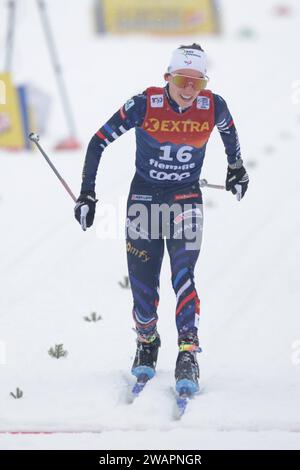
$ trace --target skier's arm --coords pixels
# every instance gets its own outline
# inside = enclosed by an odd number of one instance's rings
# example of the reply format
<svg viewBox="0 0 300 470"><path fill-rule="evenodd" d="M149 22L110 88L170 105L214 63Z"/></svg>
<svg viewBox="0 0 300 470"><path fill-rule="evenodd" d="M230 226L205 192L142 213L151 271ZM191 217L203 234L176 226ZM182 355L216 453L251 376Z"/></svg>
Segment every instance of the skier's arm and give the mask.
<svg viewBox="0 0 300 470"><path fill-rule="evenodd" d="M226 190L231 192L236 195L237 199L241 200L247 190L249 182L249 177L243 165L243 159L242 161L238 135L231 115L224 99L218 95L214 95L215 109L215 123L223 141L227 158L228 164L226 182Z"/></svg>
<svg viewBox="0 0 300 470"><path fill-rule="evenodd" d="M214 94L215 112L215 124L221 136L224 145L228 163L229 165L238 166L242 164L240 146L237 130L236 130L233 119L225 101L221 96Z"/></svg>
<svg viewBox="0 0 300 470"><path fill-rule="evenodd" d="M112 142L133 127L141 125L143 121L146 111L146 94L140 94L134 96L123 105L95 134L89 142L85 159L82 176L81 193L89 192L94 194L96 177L99 164L103 150Z"/></svg>

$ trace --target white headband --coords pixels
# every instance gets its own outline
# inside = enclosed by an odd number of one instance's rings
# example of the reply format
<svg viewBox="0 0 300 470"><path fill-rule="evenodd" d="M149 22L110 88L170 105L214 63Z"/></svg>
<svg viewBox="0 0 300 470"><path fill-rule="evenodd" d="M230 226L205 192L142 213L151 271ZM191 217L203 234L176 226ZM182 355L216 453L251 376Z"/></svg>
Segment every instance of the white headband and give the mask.
<svg viewBox="0 0 300 470"><path fill-rule="evenodd" d="M207 70L207 58L205 52L197 49L176 49L172 54L171 58L170 63L167 70L170 73L180 69L189 69L196 70L200 72L206 76Z"/></svg>

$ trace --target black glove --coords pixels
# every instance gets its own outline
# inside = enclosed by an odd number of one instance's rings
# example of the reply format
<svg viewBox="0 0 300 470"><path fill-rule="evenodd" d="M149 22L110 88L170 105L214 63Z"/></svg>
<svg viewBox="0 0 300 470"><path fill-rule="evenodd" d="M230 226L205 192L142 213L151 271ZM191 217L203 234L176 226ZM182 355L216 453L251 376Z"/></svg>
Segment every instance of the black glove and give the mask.
<svg viewBox="0 0 300 470"><path fill-rule="evenodd" d="M249 177L247 173L245 168L244 168L242 160L240 160L235 163L236 164L228 165L226 181L226 190L231 192L236 195L238 202L242 199L244 195L247 190L249 182Z"/></svg>
<svg viewBox="0 0 300 470"><path fill-rule="evenodd" d="M74 209L75 217L82 227L83 230L85 231L87 227L92 226L94 219L95 213L95 209L97 201L94 191L83 191L80 195L77 201L76 205Z"/></svg>

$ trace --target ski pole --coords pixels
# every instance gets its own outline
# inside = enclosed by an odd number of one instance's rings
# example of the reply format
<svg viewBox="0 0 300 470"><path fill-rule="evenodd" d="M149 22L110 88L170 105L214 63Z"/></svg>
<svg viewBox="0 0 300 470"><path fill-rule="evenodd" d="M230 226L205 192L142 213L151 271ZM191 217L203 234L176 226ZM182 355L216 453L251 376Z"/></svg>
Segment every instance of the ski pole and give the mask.
<svg viewBox="0 0 300 470"><path fill-rule="evenodd" d="M30 133L28 137L33 142L34 142L37 147L51 168L64 187L71 197L76 204L77 200L77 199L66 182L65 181L61 176L55 167L52 163L47 155L39 143L39 135L35 133Z"/></svg>
<svg viewBox="0 0 300 470"><path fill-rule="evenodd" d="M57 81L58 88L60 95L64 113L66 118L67 124L69 128L69 137L77 137L77 132L74 119L71 108L70 102L68 98L67 91L64 80L62 71L62 67L60 62L58 56L57 50L54 42L54 38L47 13L46 6L46 2L43 0L37 0L37 3L47 43L52 64Z"/></svg>
<svg viewBox="0 0 300 470"><path fill-rule="evenodd" d="M208 183L206 179L200 179L199 184L200 182L200 187L206 187L216 189L224 190L225 188L226 187L222 185L210 184Z"/></svg>
<svg viewBox="0 0 300 470"><path fill-rule="evenodd" d="M9 72L11 72L12 57L13 51L15 31L16 8L16 1L14 0L10 0L7 5L8 5L9 11L8 22L8 26L6 38L6 46L4 49L6 52L5 56L5 60L4 71Z"/></svg>

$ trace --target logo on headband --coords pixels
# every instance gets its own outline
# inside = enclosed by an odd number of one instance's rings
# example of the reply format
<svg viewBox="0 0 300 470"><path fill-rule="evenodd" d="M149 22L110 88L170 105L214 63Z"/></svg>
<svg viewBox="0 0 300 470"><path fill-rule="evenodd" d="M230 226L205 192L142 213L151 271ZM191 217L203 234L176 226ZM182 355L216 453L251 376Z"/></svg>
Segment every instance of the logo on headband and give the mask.
<svg viewBox="0 0 300 470"><path fill-rule="evenodd" d="M193 64L193 60L192 59L193 57L197 57L201 59L201 55L197 54L197 51L190 49L189 50L185 49L183 51L183 55L185 56L184 63L188 66Z"/></svg>
<svg viewBox="0 0 300 470"><path fill-rule="evenodd" d="M183 52L183 53L186 57L188 56L192 56L201 58L202 56L202 55L196 52L199 52L192 49L186 50L188 49L184 49Z"/></svg>

